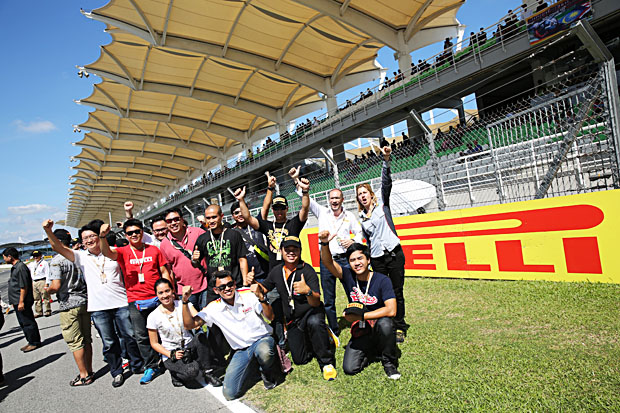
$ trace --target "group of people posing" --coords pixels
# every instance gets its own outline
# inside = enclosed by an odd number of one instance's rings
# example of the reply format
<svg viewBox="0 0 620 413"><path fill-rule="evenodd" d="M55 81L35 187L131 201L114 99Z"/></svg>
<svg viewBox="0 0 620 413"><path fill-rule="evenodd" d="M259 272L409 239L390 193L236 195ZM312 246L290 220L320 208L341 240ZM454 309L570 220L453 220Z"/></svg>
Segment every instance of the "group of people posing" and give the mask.
<svg viewBox="0 0 620 413"><path fill-rule="evenodd" d="M83 249L72 249L65 229L53 230L53 221L45 220L43 227L57 256L52 261L50 271L60 279L57 295L60 306L63 336L73 352L79 372L71 386L87 385L93 382L90 324L92 320L102 340L104 358L109 365L114 387L122 386L125 379L123 358L128 359L128 369L141 375L140 384L146 384L168 369L175 387L203 377L212 386L222 386L226 399L238 398L251 385L261 379L268 390L277 386L292 368L315 359L325 380L337 378L335 350L339 343L340 328L335 302L338 279L344 288L348 302L342 317L351 325L351 338L345 349L342 368L346 375L356 374L377 359L390 379L399 379L397 343L404 341L407 328L403 292L405 259L390 211L391 174L390 169L391 147L381 147L383 159L380 201L369 184L359 184L356 189L359 214L343 209L343 193L338 188L330 191L327 207L309 198L310 181L299 176L299 168L292 168L289 174L296 184L303 205L298 213L289 218L287 198L275 194L276 178L268 175L268 188L260 214L252 217L245 201L245 186L233 192L236 199L230 209L235 224L224 223L221 206L211 204L205 209L205 228L188 227L180 209L172 208L151 222L153 236L145 233L142 221L132 218L132 202L124 204L128 218L122 225L128 244L118 247L108 225L96 219L79 230ZM320 279L312 267L301 259L302 245L299 237L311 211L318 218L320 251ZM275 220L267 220L270 207Z"/></svg>

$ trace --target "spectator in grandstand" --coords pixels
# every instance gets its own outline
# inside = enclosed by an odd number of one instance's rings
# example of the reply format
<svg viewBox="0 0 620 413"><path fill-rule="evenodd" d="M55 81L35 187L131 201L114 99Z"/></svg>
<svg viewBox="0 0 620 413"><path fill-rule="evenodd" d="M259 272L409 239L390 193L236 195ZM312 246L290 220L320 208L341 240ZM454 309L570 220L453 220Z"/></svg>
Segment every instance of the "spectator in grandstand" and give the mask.
<svg viewBox="0 0 620 413"><path fill-rule="evenodd" d="M60 254L58 254L51 260L50 271L50 286L48 290L50 294L56 293L60 313L59 318L62 335L72 353L80 373L69 383L71 387L90 385L94 380L92 364L91 325L90 317L87 311L87 292L84 277L76 265ZM69 248L71 243L71 235L66 229L57 229L53 233L63 245Z"/></svg>
<svg viewBox="0 0 620 413"><path fill-rule="evenodd" d="M19 258L19 254L16 248L10 247L4 250L2 254L5 263L11 265L10 275L8 283L8 294L9 304L13 306L19 325L22 330L27 341L27 344L19 349L24 353L32 351L38 348L42 345L38 326L32 310L32 306L34 302L33 291L33 284L30 271L26 265Z"/></svg>
<svg viewBox="0 0 620 413"><path fill-rule="evenodd" d="M47 317L51 316L51 300L48 288L50 283L49 278L49 263L44 259L41 252L35 250L32 254L33 261L29 266L33 283L34 311L34 317L37 318L44 315ZM43 305L45 308L45 312L43 312Z"/></svg>
<svg viewBox="0 0 620 413"><path fill-rule="evenodd" d="M183 306L176 296L174 287L168 279L161 278L155 282L154 289L160 303L156 309L148 316L146 325L148 332L151 347L162 356L164 366L170 373L173 386L180 387L197 379L202 373L208 382L210 373L209 364L211 355L209 345L205 340L206 336L202 334L194 335L184 328L183 317ZM195 311L192 304L188 302L187 306L191 311Z"/></svg>
<svg viewBox="0 0 620 413"><path fill-rule="evenodd" d="M210 328L217 326L222 330L227 342L234 351L226 370L223 385L223 395L228 401L241 396L248 380L258 365L265 389L272 389L277 385L279 364L274 340L271 334L272 330L265 320L271 320L274 316L273 311L259 284L237 289L229 271L218 271L214 274L216 278L215 289L220 298L210 303L199 312L189 304L188 299L191 293L191 286L184 286L182 312L185 329L194 329L205 324Z"/></svg>
<svg viewBox="0 0 620 413"><path fill-rule="evenodd" d="M312 267L301 260L301 242L297 236L287 236L281 244L281 253L284 258L282 263L272 269L267 278L260 284L263 294L275 289L279 295L286 326L288 344L294 363L298 365L308 364L315 356L323 374L324 380L334 380L338 374L335 368L335 338L330 339L329 329L325 323L325 313L323 304L320 299L319 281L315 271Z"/></svg>
<svg viewBox="0 0 620 413"><path fill-rule="evenodd" d="M482 46L483 45L486 43L487 37L486 33L483 27L481 27L479 32L477 34L476 33L477 43Z"/></svg>
<svg viewBox="0 0 620 413"><path fill-rule="evenodd" d="M119 387L123 385L125 380L123 373L121 350L119 335L123 338L128 353L131 370L137 375L143 371L143 360L133 334L126 291L123 281L119 264L103 255L99 241L100 227L97 222L80 228L80 236L87 250L73 250L59 241L52 231L53 220L46 220L43 224L43 228L49 240L52 249L74 263L82 271L87 287L87 309L103 342L103 355L110 368L110 372L113 377L112 387Z"/></svg>
<svg viewBox="0 0 620 413"><path fill-rule="evenodd" d="M359 243L354 243L347 249L346 256L348 264L345 268L332 259L329 239L331 235L329 231L319 231L319 238L321 245L321 260L335 277L340 280L347 294L347 298L350 304L344 312L345 319L352 323L351 330L351 338L345 349L343 368L345 374L352 375L359 373L371 362L377 358L381 361L387 376L391 379L397 380L401 377L398 368L398 353L393 322L397 307L395 295L390 279L384 274L370 270L370 253L368 247Z"/></svg>
<svg viewBox="0 0 620 413"><path fill-rule="evenodd" d="M192 266L191 260L196 241L200 235L205 231L196 227L188 227L183 218L181 210L177 208L173 208L166 211L165 218L168 228L168 233L161 243L161 251L165 259L169 264L175 277L177 285L177 294L182 294L181 290L184 285L191 285L194 292L190 300L196 309L206 306L208 281L204 274L203 269Z"/></svg>
<svg viewBox="0 0 620 413"><path fill-rule="evenodd" d="M258 232L251 227L243 217L238 200L231 205L230 211L235 223L232 228L240 233L243 238L246 247L248 251L246 257L248 264L248 268L254 269L254 280L262 280L267 276L269 269L269 255L266 243L266 238L265 234Z"/></svg>
<svg viewBox="0 0 620 413"><path fill-rule="evenodd" d="M121 268L129 306L129 314L135 338L145 365L145 372L140 380L140 384L148 384L156 377L162 373L158 367L159 359L155 350L151 347L146 322L148 317L159 304L154 288L155 282L162 277L172 281L172 277L169 273L165 259L157 247L143 243L143 225L141 221L136 219L128 219L122 226L130 245L111 249L108 244L106 237L110 230L108 224L103 224L100 229L101 250L104 256L112 260L117 261Z"/></svg>
<svg viewBox="0 0 620 413"><path fill-rule="evenodd" d="M391 147L384 146L380 149L383 156L381 183L381 202L378 201L369 183L358 184L356 188L356 194L363 232L370 248L372 266L374 270L388 276L391 280L396 298L397 310L394 320L397 342L403 342L408 326L404 319L405 315L405 302L403 293L405 257L395 227L391 214L390 205L390 199L392 184L390 165Z"/></svg>
<svg viewBox="0 0 620 413"><path fill-rule="evenodd" d="M538 0L537 6L535 10L535 14L536 13L543 10L548 7L548 3L543 0Z"/></svg>
<svg viewBox="0 0 620 413"><path fill-rule="evenodd" d="M310 210L318 219L319 231L329 230L332 234L329 239L333 259L344 267L349 267L345 255L346 250L355 242L362 242L363 236L360 224L356 216L343 208L344 195L340 189L334 188L328 194L328 207L322 206L310 198ZM321 286L329 328L337 337L340 333L336 311L336 277L321 262L320 267ZM298 181L299 169L291 169L291 178ZM302 195L298 189L298 195Z"/></svg>

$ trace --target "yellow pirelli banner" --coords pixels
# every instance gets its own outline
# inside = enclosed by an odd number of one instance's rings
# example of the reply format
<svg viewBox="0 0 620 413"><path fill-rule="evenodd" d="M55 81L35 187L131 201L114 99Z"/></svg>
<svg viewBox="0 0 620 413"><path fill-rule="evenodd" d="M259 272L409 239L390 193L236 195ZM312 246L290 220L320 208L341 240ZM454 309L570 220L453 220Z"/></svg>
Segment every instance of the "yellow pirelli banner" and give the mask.
<svg viewBox="0 0 620 413"><path fill-rule="evenodd" d="M576 195L410 216L395 217L395 223L402 245L406 260L405 269L408 276L520 280L585 281L613 283L620 283L620 189ZM303 259L319 269L318 228L309 228L302 231Z"/></svg>

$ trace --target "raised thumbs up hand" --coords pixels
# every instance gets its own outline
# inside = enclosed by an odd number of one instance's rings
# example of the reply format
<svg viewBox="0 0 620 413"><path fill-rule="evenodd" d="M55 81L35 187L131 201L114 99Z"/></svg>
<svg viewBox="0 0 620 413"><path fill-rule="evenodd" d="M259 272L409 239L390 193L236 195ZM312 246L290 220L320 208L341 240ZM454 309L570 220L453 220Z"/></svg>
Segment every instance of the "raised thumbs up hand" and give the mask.
<svg viewBox="0 0 620 413"><path fill-rule="evenodd" d="M311 293L312 293L312 291L308 285L306 283L303 274L301 276L301 280L293 283L293 290L295 294L300 295L307 295Z"/></svg>
<svg viewBox="0 0 620 413"><path fill-rule="evenodd" d="M251 285L255 282L254 278L255 276L254 267L252 267L250 271L247 273L246 278L245 285L247 286Z"/></svg>
<svg viewBox="0 0 620 413"><path fill-rule="evenodd" d="M198 262L200 258L200 252L197 245L194 248L194 250L192 256L192 261Z"/></svg>

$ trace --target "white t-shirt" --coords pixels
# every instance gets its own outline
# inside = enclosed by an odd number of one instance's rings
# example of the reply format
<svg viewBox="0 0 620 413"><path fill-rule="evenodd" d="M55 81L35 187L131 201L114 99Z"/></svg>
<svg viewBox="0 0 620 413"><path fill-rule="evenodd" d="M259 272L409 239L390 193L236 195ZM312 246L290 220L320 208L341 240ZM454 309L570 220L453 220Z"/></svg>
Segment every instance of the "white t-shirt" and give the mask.
<svg viewBox="0 0 620 413"><path fill-rule="evenodd" d="M49 277L50 271L49 263L43 258L39 261L34 261L29 264L29 268L31 272L31 276L33 281L37 281L45 279L48 286L50 283Z"/></svg>
<svg viewBox="0 0 620 413"><path fill-rule="evenodd" d="M236 290L235 294L234 305L230 306L220 298L210 303L200 312L197 315L204 320L209 328L215 323L221 329L229 345L235 350L247 348L259 339L271 334L273 330L262 316L263 311L262 306L255 295L249 288L244 287Z"/></svg>
<svg viewBox="0 0 620 413"><path fill-rule="evenodd" d="M161 243L159 240L152 235L147 233L148 232L143 232L143 240L142 238L143 243L151 245L153 245L159 248L159 247Z"/></svg>
<svg viewBox="0 0 620 413"><path fill-rule="evenodd" d="M113 309L123 307L128 305L128 301L120 267L116 261L106 258L103 254L95 255L88 251L80 250L74 250L75 263L81 270L84 276L87 286L88 303L87 310L89 312ZM105 277L101 276L103 271Z"/></svg>
<svg viewBox="0 0 620 413"><path fill-rule="evenodd" d="M169 314L164 312L162 305L159 305L147 318L146 328L150 330L156 330L161 338L162 346L166 349L170 351L177 349L181 347L181 339L184 338L186 346L192 339L191 333L183 327L182 304L180 300L175 300L175 309L173 313ZM193 308L192 303L187 304ZM167 359L167 357L162 355L163 359Z"/></svg>

